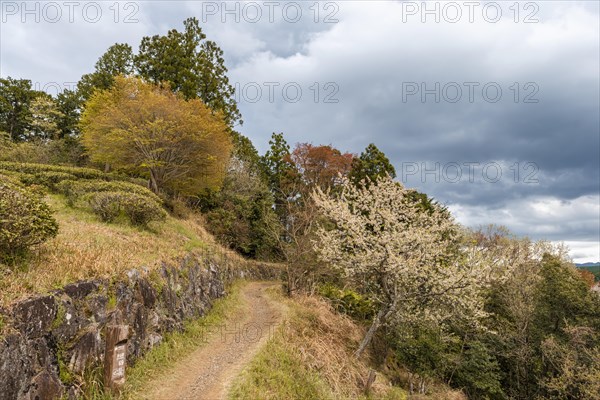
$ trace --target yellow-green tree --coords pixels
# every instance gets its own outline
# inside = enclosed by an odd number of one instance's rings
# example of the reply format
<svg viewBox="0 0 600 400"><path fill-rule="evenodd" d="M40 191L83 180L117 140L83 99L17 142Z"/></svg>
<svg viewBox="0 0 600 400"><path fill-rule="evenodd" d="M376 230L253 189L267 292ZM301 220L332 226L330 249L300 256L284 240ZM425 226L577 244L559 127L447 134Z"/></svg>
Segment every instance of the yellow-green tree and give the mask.
<svg viewBox="0 0 600 400"><path fill-rule="evenodd" d="M175 194L194 195L206 188L216 189L221 185L232 147L227 125L221 114L213 112L199 99L186 100L166 87L158 87L137 78L118 76L110 90L95 92L86 104L81 120L82 140L90 155L92 161L109 164L114 168L144 174L148 177L150 188L155 192L162 191Z"/></svg>

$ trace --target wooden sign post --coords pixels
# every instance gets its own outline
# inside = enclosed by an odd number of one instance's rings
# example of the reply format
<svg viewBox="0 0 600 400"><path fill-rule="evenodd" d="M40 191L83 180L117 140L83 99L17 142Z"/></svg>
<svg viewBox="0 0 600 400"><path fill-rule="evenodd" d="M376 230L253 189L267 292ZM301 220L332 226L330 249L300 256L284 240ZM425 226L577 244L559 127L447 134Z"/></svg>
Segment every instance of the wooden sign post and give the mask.
<svg viewBox="0 0 600 400"><path fill-rule="evenodd" d="M121 386L125 383L125 373L127 357L127 341L129 329L128 325L115 325L106 327L106 342L104 368L104 383L106 388L114 392L118 391Z"/></svg>

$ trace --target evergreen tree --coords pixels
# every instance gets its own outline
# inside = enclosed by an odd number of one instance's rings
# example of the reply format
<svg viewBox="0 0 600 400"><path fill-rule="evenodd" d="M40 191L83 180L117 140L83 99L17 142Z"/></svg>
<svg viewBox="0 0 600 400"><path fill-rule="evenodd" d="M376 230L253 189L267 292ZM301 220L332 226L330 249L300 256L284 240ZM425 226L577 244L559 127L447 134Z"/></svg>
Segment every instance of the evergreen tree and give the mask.
<svg viewBox="0 0 600 400"><path fill-rule="evenodd" d="M196 18L188 18L184 23L184 31L180 32L175 29L170 30L165 37L158 35L143 38L140 47L139 53L135 58L135 65L138 75L156 84L168 82L172 90L179 92L187 99L199 98L213 110L223 113L225 119L230 127L242 123L241 116L234 98L234 88L229 82L227 75L227 69L224 64L223 51L213 41L205 41L206 36L202 31Z"/></svg>
<svg viewBox="0 0 600 400"><path fill-rule="evenodd" d="M379 178L383 177L387 174L394 179L396 176L395 168L383 152L377 148L376 144L370 143L358 158L354 158L351 171L349 176L352 183L356 185L362 181L367 179L372 182L376 181Z"/></svg>

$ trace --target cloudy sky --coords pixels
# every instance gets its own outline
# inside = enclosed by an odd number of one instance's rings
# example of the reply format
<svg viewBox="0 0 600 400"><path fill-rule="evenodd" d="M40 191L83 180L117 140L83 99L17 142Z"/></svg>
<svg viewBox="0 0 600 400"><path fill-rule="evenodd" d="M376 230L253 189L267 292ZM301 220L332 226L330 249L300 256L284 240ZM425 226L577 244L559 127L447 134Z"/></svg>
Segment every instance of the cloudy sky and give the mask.
<svg viewBox="0 0 600 400"><path fill-rule="evenodd" d="M184 18L197 16L208 38L216 41L225 52L230 79L238 89L238 99L245 123L238 129L250 138L261 152L265 152L271 132L284 132L289 143L331 144L343 150L359 153L372 141L389 156L397 170L399 180L428 193L449 206L459 221L470 226L493 223L506 225L517 234L568 243L577 262L600 260L600 138L599 101L600 48L599 9L597 1L476 2L317 1L220 1L26 2L0 1L0 75L31 79L37 87L51 92L73 85L83 74L91 71L97 58L114 42L126 42L136 48L143 36L166 33L171 28L181 29Z"/></svg>

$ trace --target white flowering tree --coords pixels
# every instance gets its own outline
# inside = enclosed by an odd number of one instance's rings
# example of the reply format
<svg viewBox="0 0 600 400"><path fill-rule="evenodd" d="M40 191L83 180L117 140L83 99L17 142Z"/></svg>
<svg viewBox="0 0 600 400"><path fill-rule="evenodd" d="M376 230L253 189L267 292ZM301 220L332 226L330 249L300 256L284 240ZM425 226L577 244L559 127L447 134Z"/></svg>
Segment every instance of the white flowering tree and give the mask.
<svg viewBox="0 0 600 400"><path fill-rule="evenodd" d="M385 324L397 324L423 322L442 324L451 317L458 315L467 321L475 323L484 316L481 289L489 274L485 267L477 264L471 268L461 253L458 237L460 231L447 210L437 206L425 210L415 199L413 192L387 176L379 179L373 184L355 186L347 181L343 182L341 193L334 195L318 190L312 195L320 211L332 224L325 224L319 228L314 245L321 259L340 271L374 301L378 309L371 326L354 355L360 356L378 329Z"/></svg>

